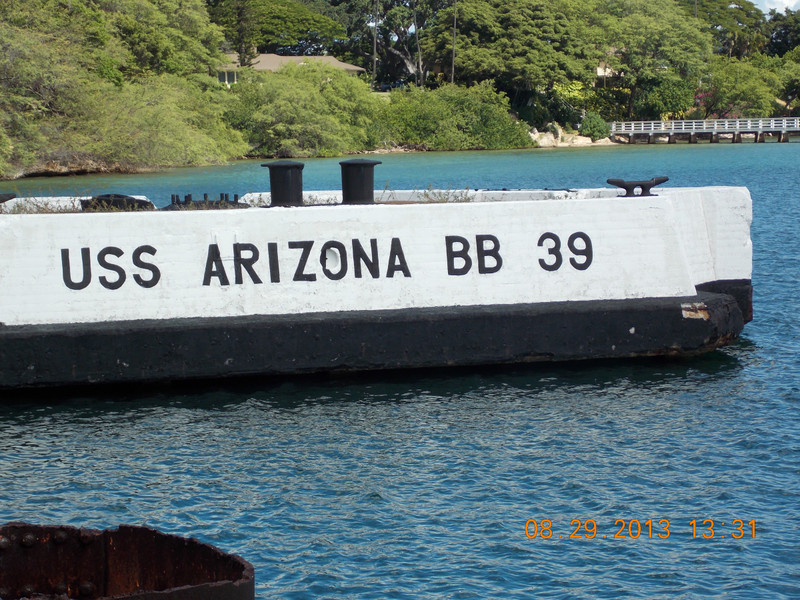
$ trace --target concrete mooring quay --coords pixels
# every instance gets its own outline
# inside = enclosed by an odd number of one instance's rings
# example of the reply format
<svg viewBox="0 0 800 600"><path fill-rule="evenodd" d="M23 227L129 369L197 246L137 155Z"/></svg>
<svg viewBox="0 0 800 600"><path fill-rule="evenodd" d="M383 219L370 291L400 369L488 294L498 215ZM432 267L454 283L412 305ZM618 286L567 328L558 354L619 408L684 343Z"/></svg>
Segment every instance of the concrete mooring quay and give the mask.
<svg viewBox="0 0 800 600"><path fill-rule="evenodd" d="M611 122L611 139L618 142L637 143L645 142L652 144L659 142L676 143L680 140L695 143L701 140L717 143L723 140L740 144L744 138L756 142L764 142L769 138L775 139L779 142L788 142L791 135L800 136L800 117L784 118L724 119L701 120Z"/></svg>

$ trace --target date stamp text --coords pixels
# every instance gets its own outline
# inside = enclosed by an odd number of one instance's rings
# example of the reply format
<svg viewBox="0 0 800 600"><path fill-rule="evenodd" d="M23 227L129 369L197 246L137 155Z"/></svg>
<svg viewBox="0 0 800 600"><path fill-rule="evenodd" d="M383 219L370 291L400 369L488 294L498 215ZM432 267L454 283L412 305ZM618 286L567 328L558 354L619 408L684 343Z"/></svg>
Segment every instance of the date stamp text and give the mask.
<svg viewBox="0 0 800 600"><path fill-rule="evenodd" d="M693 539L756 539L756 519L747 520L735 518L724 521L711 519L695 519L679 522L671 522L668 518L642 520L617 518L612 522L598 524L597 520L590 518L581 519L573 518L568 525L556 525L551 519L527 519L524 529L527 538L547 540L554 539L667 539L675 535L689 536Z"/></svg>

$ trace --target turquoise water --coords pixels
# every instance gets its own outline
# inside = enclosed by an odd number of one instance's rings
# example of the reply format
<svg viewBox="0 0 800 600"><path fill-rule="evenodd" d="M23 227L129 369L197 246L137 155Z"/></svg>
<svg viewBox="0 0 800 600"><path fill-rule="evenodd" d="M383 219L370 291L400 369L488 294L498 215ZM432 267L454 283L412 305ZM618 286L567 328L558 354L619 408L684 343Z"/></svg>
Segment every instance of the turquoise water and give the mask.
<svg viewBox="0 0 800 600"><path fill-rule="evenodd" d="M431 186L444 189L485 188L545 188L606 187L607 178L648 179L654 176L668 175L672 186L694 185L700 183L742 185L756 181L773 181L776 176L775 169L785 168L793 178L800 144L770 144L760 144L635 147L607 147L586 149L528 150L513 152L418 153L381 155L373 157L383 162L375 168L375 187L380 190L425 189ZM220 193L239 194L269 190L268 169L261 167L263 160L239 162L224 166L178 169L153 174L135 175L49 177L0 182L0 192L15 192L19 195L88 195L114 192L146 195L160 207L168 204L172 194L192 194L196 200L207 194L214 200ZM306 159L303 174L304 189L311 190L341 189L340 163L338 159Z"/></svg>
<svg viewBox="0 0 800 600"><path fill-rule="evenodd" d="M35 395L4 392L0 415L0 522L12 520L104 527L130 522L198 538L244 556L256 566L257 598L696 598L789 599L800 598L800 304L797 299L800 241L800 144L615 148L533 152L391 155L376 169L376 187L601 187L609 176L639 179L668 174L671 185L728 184L749 186L754 200L754 319L737 345L690 361L638 360L275 381L254 379L234 383ZM0 183L0 191L145 193L164 205L172 193L236 193L266 189L266 169L251 161L214 169L190 169L149 176L59 178ZM306 190L339 187L338 160L305 161ZM549 539L526 537L525 523L550 520Z"/></svg>

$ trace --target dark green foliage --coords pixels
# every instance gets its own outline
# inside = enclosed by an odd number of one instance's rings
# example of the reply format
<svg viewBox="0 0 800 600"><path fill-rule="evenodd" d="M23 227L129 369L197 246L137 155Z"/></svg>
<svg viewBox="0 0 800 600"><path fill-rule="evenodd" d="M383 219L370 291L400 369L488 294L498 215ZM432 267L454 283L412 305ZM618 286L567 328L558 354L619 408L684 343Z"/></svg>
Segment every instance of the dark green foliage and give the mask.
<svg viewBox="0 0 800 600"><path fill-rule="evenodd" d="M581 135L589 137L594 141L610 136L610 125L599 115L595 113L588 113L581 122L579 131Z"/></svg>
<svg viewBox="0 0 800 600"><path fill-rule="evenodd" d="M779 73L783 90L781 97L786 103L786 107L792 116L797 116L800 112L800 47L797 47L783 55L782 67Z"/></svg>
<svg viewBox="0 0 800 600"><path fill-rule="evenodd" d="M618 91L620 100L626 107L624 115L627 119L646 119L659 118L658 114L644 112L648 106L648 96L665 98L669 95L659 93L658 89L663 85L674 87L677 79L689 81L696 80L709 56L711 48L710 37L695 19L684 14L673 0L613 0L607 5L606 28L618 46L606 56L608 64L616 75L606 84Z"/></svg>
<svg viewBox="0 0 800 600"><path fill-rule="evenodd" d="M704 29L713 36L714 44L714 52L729 57L744 58L762 51L767 43L766 22L763 12L748 0L678 0L685 13L702 21Z"/></svg>
<svg viewBox="0 0 800 600"><path fill-rule="evenodd" d="M696 87L691 81L676 75L669 77L662 77L651 80L642 80L641 85L641 93L636 97L634 112L638 115L645 116L656 120L681 117L691 110L694 104Z"/></svg>
<svg viewBox="0 0 800 600"><path fill-rule="evenodd" d="M527 125L511 117L507 98L504 94L496 92L489 82L470 87L446 85L431 91L417 88L391 93L391 102L385 114L388 131L391 140L397 143L437 150L495 149L514 147L526 147L532 144Z"/></svg>
<svg viewBox="0 0 800 600"><path fill-rule="evenodd" d="M213 21L222 27L229 44L239 55L241 64L247 65L258 52L287 54L291 55L320 54L332 46L335 40L345 35L345 28L334 20L295 0L207 0L209 12Z"/></svg>
<svg viewBox="0 0 800 600"><path fill-rule="evenodd" d="M456 81L471 83L492 79L498 88L513 96L522 92L526 99L530 93L551 90L555 84L575 80L592 81L592 73L601 56L592 44L594 33L590 31L591 25L580 7L570 0L463 0L458 3L458 34L456 42L455 69ZM445 70L449 72L452 49L453 8L442 10L423 46L430 62L438 61Z"/></svg>
<svg viewBox="0 0 800 600"><path fill-rule="evenodd" d="M781 91L781 78L764 66L760 68L750 60L729 59L717 56L710 61L708 73L704 79L699 95L703 118L731 118L772 116L777 107L777 98Z"/></svg>
<svg viewBox="0 0 800 600"><path fill-rule="evenodd" d="M767 54L778 56L783 56L795 48L800 45L800 11L793 11L787 8L783 13L779 13L774 9L769 12L769 21L766 28L769 40L767 46Z"/></svg>
<svg viewBox="0 0 800 600"><path fill-rule="evenodd" d="M579 123L581 115L581 108L585 105L585 101L573 104L576 98L567 98L562 95L563 86L556 86L548 92L531 92L528 96L528 102L517 109L519 116L533 127L540 129L547 124L555 122L565 124Z"/></svg>
<svg viewBox="0 0 800 600"><path fill-rule="evenodd" d="M424 84L430 67L420 50L420 43L430 35L429 26L442 8L450 4L450 0L328 0L328 14L344 25L346 30L346 38L337 42L335 51L347 60L366 68L372 73L373 42L377 58L377 70L375 77L377 84L385 83L389 84L399 81L413 81L418 84ZM305 0L316 7L326 0ZM377 31L374 25L377 20Z"/></svg>

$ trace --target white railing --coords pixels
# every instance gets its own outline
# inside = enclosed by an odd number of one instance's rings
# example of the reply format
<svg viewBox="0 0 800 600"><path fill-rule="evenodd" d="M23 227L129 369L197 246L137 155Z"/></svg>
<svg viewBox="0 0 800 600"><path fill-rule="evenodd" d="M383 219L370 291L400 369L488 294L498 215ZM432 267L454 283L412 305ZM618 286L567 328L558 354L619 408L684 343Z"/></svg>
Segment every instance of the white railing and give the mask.
<svg viewBox="0 0 800 600"><path fill-rule="evenodd" d="M645 133L649 134L690 133L707 133L770 132L800 131L800 117L784 118L725 119L707 120L611 122L611 133L628 134Z"/></svg>

